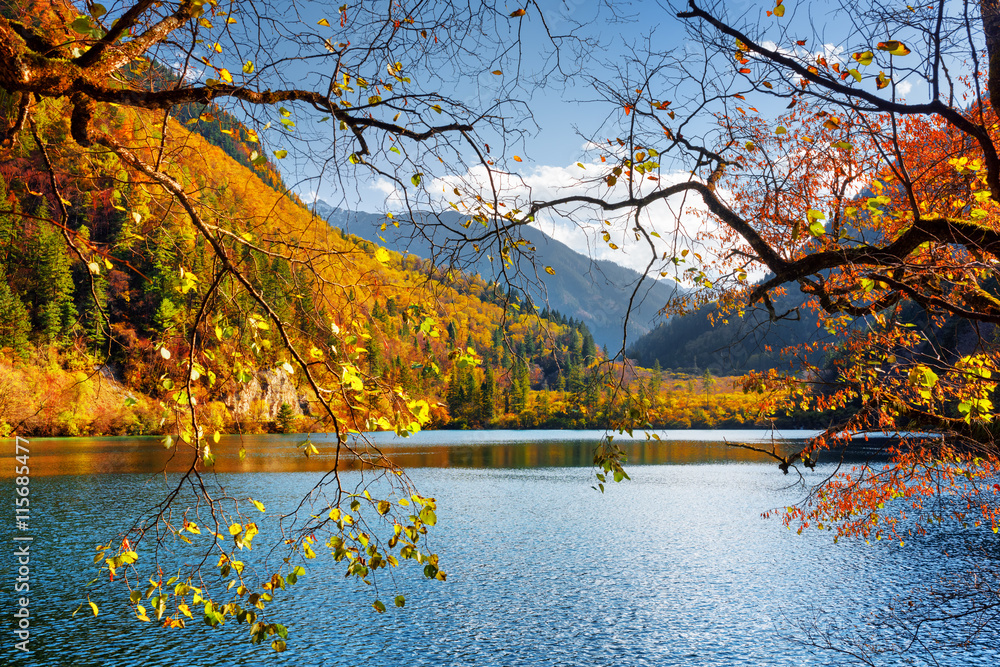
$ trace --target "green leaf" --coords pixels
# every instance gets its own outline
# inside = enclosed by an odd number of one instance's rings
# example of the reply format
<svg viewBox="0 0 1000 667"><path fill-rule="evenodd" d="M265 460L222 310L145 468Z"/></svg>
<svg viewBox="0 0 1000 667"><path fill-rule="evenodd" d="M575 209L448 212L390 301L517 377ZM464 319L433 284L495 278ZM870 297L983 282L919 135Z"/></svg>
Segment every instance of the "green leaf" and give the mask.
<svg viewBox="0 0 1000 667"><path fill-rule="evenodd" d="M281 159L285 158L288 154L287 150L281 149L283 150L280 150L274 151L274 154L277 159Z"/></svg>
<svg viewBox="0 0 1000 667"><path fill-rule="evenodd" d="M396 607L403 608L405 605L405 597L402 595L397 595L394 600Z"/></svg>
<svg viewBox="0 0 1000 667"><path fill-rule="evenodd" d="M80 16L69 25L76 32L82 34L89 34L92 28L89 17L84 16Z"/></svg>
<svg viewBox="0 0 1000 667"><path fill-rule="evenodd" d="M374 609L380 613L387 611L385 605L380 600L376 600L372 605Z"/></svg>
<svg viewBox="0 0 1000 667"><path fill-rule="evenodd" d="M416 173L411 178L411 182L414 186L419 187L422 179L423 173Z"/></svg>
<svg viewBox="0 0 1000 667"><path fill-rule="evenodd" d="M817 238L823 236L825 233L825 227L820 220L815 220L809 225L808 230L812 236Z"/></svg>
<svg viewBox="0 0 1000 667"><path fill-rule="evenodd" d="M425 524L429 526L435 526L437 519L436 514L433 509L429 507L425 507L420 511L419 516L420 520Z"/></svg>

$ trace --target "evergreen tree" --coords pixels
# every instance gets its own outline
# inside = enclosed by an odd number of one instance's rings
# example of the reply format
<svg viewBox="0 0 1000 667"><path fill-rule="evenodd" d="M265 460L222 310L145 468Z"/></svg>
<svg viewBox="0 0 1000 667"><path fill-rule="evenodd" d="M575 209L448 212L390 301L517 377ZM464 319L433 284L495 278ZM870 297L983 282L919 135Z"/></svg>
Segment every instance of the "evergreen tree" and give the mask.
<svg viewBox="0 0 1000 667"><path fill-rule="evenodd" d="M0 262L5 270L5 274L9 279L14 280L13 269L18 266L24 266L23 257L22 239L23 233L22 226L19 222L17 201L8 202L8 194L5 180L0 175Z"/></svg>
<svg viewBox="0 0 1000 667"><path fill-rule="evenodd" d="M446 402L450 416L454 420L458 420L464 411L466 400L466 391L465 384L461 369L460 370L457 365L453 367L449 384L446 395Z"/></svg>
<svg viewBox="0 0 1000 667"><path fill-rule="evenodd" d="M597 348L593 337L589 330L582 324L582 335L583 337L581 355L587 360L596 358L597 354Z"/></svg>
<svg viewBox="0 0 1000 667"><path fill-rule="evenodd" d="M28 334L30 330L30 322L27 311L17 294L12 291L7 281L3 265L0 263L0 348L11 348L18 356L26 356L28 348Z"/></svg>
<svg viewBox="0 0 1000 667"><path fill-rule="evenodd" d="M287 402L283 402L280 406L276 416L276 422L279 432L284 433L289 433L294 432L294 425L296 417L293 408Z"/></svg>
<svg viewBox="0 0 1000 667"><path fill-rule="evenodd" d="M481 398L481 391L480 386L476 379L474 371L470 370L465 373L465 389L464 393L465 403L463 407L463 411L467 416L470 422L478 423L480 421L479 417Z"/></svg>
<svg viewBox="0 0 1000 667"><path fill-rule="evenodd" d="M370 326L368 330L370 337L366 346L368 360L369 374L374 377L382 375L384 371L384 362L385 358L381 343L374 330Z"/></svg>
<svg viewBox="0 0 1000 667"><path fill-rule="evenodd" d="M34 272L28 294L35 326L46 343L53 344L63 342L70 332L77 316L73 300L74 286L69 258L65 242L60 233L51 224L41 223L27 245L27 259ZM36 215L41 218L48 218L47 208L43 205L38 208Z"/></svg>
<svg viewBox="0 0 1000 667"><path fill-rule="evenodd" d="M659 394L662 384L662 368L658 359L656 359L652 370L652 374L650 379L649 388L651 396L655 397Z"/></svg>
<svg viewBox="0 0 1000 667"><path fill-rule="evenodd" d="M481 387L479 409L479 419L484 426L488 426L496 418L496 409L495 404L497 388L497 382L492 365L488 364L484 368L484 378Z"/></svg>
<svg viewBox="0 0 1000 667"><path fill-rule="evenodd" d="M706 368L702 378L702 384L706 397L706 406L710 405L710 392L713 387L714 383L713 377L710 369Z"/></svg>

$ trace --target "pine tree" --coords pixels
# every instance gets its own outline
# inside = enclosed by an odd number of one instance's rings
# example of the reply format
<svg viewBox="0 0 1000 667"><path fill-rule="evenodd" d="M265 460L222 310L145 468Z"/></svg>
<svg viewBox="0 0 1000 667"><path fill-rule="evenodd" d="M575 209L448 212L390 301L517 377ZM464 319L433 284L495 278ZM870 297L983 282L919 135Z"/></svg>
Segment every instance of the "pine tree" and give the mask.
<svg viewBox="0 0 1000 667"><path fill-rule="evenodd" d="M41 223L27 245L27 257L29 264L34 270L29 293L35 326L46 343L55 344L62 342L70 332L77 315L73 300L74 286L69 258L64 240L51 224ZM48 217L47 208L43 205L38 208L36 215L41 218Z"/></svg>
<svg viewBox="0 0 1000 667"><path fill-rule="evenodd" d="M649 386L650 393L654 398L659 394L662 384L662 368L659 359L655 359Z"/></svg>
<svg viewBox="0 0 1000 667"><path fill-rule="evenodd" d="M481 386L479 410L479 418L483 425L487 426L492 423L496 416L496 409L495 404L497 388L497 382L492 365L486 364L484 372L484 378Z"/></svg>
<svg viewBox="0 0 1000 667"><path fill-rule="evenodd" d="M11 348L18 356L26 356L28 348L28 334L30 330L30 322L27 310L16 293L10 289L3 266L0 263L0 348Z"/></svg>
<svg viewBox="0 0 1000 667"><path fill-rule="evenodd" d="M276 415L276 421L279 432L284 433L289 433L294 432L294 425L296 418L293 408L286 402L282 402Z"/></svg>

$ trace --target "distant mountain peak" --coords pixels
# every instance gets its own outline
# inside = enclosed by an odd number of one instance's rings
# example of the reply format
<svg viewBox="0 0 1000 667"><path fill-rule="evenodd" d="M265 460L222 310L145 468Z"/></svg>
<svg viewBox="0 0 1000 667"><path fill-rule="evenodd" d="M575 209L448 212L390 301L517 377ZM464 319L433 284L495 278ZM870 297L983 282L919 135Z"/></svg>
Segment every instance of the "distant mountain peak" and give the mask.
<svg viewBox="0 0 1000 667"><path fill-rule="evenodd" d="M616 351L621 345L626 330L629 342L651 331L662 318L659 310L683 288L654 279L608 260L595 259L576 251L535 227L525 226L519 229L520 240L525 242L533 255L533 271L527 276L521 266L523 279L513 286L524 290L534 302L582 321L588 326L598 344ZM347 233L394 250L445 263L445 250L454 251L455 237L448 234L462 228L465 217L451 211L435 216L440 228L431 227L426 233L411 233L401 216L388 217L382 214L352 211L336 207L317 199L313 206L317 215ZM461 269L470 273L479 273L484 279L507 283L511 274L501 269L500 258L494 255L491 263L488 250L483 247L478 253L471 247L459 255L447 255ZM627 331L623 326L630 301L632 305ZM554 275L546 273L543 267L552 267Z"/></svg>

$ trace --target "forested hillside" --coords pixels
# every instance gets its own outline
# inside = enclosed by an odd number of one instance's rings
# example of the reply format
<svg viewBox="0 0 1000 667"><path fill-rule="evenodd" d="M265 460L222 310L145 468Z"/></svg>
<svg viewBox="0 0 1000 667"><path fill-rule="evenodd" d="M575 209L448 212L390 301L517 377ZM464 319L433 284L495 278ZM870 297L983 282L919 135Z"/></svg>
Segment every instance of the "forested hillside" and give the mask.
<svg viewBox="0 0 1000 667"><path fill-rule="evenodd" d="M34 132L24 134L0 159L0 272L0 344L6 351L2 368L3 422L23 433L152 433L173 430L188 394L172 365L190 353L191 336L204 336L206 353L183 362L193 378L207 381L196 392L211 427L219 429L322 428L313 391L294 373L259 305L236 293L225 279L212 279L217 264L180 211L152 187L127 184L120 162L65 144L69 121L63 104L47 100L38 106ZM240 258L251 267L252 287L265 296L296 338L325 340L328 348L312 347L316 362L331 354L353 365L365 405L343 404L341 416L359 430L390 427L393 406L376 392L375 385L393 387L425 402L432 424L460 426L520 425L532 390L553 390L544 417L575 414L569 396L591 382L601 355L588 328L580 320L547 310L540 313L493 283L452 271L436 271L428 262L387 251L315 220L295 199L272 187L281 181L271 163L254 164L247 131L226 114L184 106L181 120L114 108L101 122L103 128L129 143L146 143L173 176L194 192L221 236L240 240ZM201 316L206 299L212 301L213 316Z"/></svg>
<svg viewBox="0 0 1000 667"><path fill-rule="evenodd" d="M663 368L697 374L707 369L716 374L736 374L756 370L796 368L803 359L813 363L822 363L830 345L835 345L837 338L817 325L817 318L806 297L799 292L775 298L775 309L786 317L772 322L764 309L754 309L742 314L727 312L714 302L699 307L692 312L674 317L632 343L626 354L642 366L651 367L658 362ZM803 349L806 344L815 344L810 350Z"/></svg>

